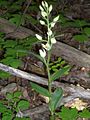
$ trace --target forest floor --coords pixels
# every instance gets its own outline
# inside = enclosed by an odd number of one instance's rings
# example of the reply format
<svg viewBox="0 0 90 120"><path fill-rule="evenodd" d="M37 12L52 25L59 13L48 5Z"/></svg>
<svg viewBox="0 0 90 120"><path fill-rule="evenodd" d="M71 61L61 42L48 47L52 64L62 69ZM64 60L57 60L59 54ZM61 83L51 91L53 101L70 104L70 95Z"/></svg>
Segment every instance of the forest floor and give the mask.
<svg viewBox="0 0 90 120"><path fill-rule="evenodd" d="M26 79L15 76L11 76L10 78L6 79L1 79L0 82L0 100L2 100L5 98L5 94L8 92L14 92L17 90L21 91L23 94L23 98L27 99L30 103L30 109L24 112L23 114L26 116L30 116L32 119L33 120L49 120L49 111L47 107L47 98L37 93L32 89L30 85L30 81L26 80ZM63 57L62 60L63 61L65 62L62 67L65 65L70 65L71 67L71 71L70 69L69 74L62 77L57 80L58 84L59 83L73 88L75 87L81 90L80 91L86 91L84 92L89 93L90 85L90 69L89 67L85 67L75 61L77 63L73 63L70 61L66 59L66 61ZM57 37L57 41L68 45L71 47L73 47L79 51L83 51L81 52L88 54L86 55L90 55L90 35L88 39L88 40L83 42L77 41L74 40L73 36L80 33L81 35L81 28L75 27L77 28L71 27L73 26L63 27L63 28L57 23L56 27L54 29L56 33L60 35L60 34L63 36ZM71 6L69 10L65 12L65 15L68 20L69 18L69 22L74 19L78 19L87 21L89 24L90 18L90 4L88 3L81 4L75 3L75 4ZM33 56L31 56L29 55L23 58L22 59L24 64L23 65L20 69L25 71L29 73L31 73L44 78L47 78L47 74L41 61L40 61ZM86 103L87 103L86 108L89 108L90 110L90 99L86 93L86 98L82 96L82 97L80 96L80 99ZM56 53L54 53L54 54L51 61L53 62L58 60L61 56L55 56ZM71 101L66 102L68 107L71 102L74 103L74 100L79 97L79 95L77 95L76 98L71 99ZM39 48L39 46L38 45L34 45L34 49L36 52ZM88 26L83 26L86 27L90 27L90 23ZM69 93L66 93L68 97ZM42 30L44 28L41 28L41 32ZM72 62L73 61L74 58L72 58ZM48 86L44 85L42 85L46 87ZM83 119L79 119L79 120L83 120ZM84 120L88 120L86 119L84 119ZM71 24L70 22L69 24ZM34 32L36 32L35 30ZM74 87L72 86L74 85ZM82 94L82 92L80 93ZM57 120L59 120L58 118ZM83 30L83 27L82 28ZM90 94L89 95L90 97Z"/></svg>

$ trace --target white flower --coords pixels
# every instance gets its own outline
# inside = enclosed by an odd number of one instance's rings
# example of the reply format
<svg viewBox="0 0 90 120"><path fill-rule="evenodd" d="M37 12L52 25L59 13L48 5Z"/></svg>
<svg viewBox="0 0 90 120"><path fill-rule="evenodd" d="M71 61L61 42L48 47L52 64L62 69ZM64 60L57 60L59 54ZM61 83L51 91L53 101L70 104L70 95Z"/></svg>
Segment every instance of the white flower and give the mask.
<svg viewBox="0 0 90 120"><path fill-rule="evenodd" d="M41 57L44 58L45 58L46 54L46 52L43 48L42 51L40 48L39 52Z"/></svg>
<svg viewBox="0 0 90 120"><path fill-rule="evenodd" d="M46 45L42 44L43 49L44 47L48 52L51 48L51 47L49 43L46 43Z"/></svg>
<svg viewBox="0 0 90 120"><path fill-rule="evenodd" d="M48 16L47 15L47 13L43 11L41 11L41 15L44 17Z"/></svg>
<svg viewBox="0 0 90 120"><path fill-rule="evenodd" d="M40 5L39 7L41 11L44 11L43 7Z"/></svg>
<svg viewBox="0 0 90 120"><path fill-rule="evenodd" d="M48 8L48 4L45 0L45 4L46 8Z"/></svg>
<svg viewBox="0 0 90 120"><path fill-rule="evenodd" d="M51 36L52 34L52 32L49 28L47 34L47 35Z"/></svg>
<svg viewBox="0 0 90 120"><path fill-rule="evenodd" d="M55 26L55 22L51 22L51 28Z"/></svg>
<svg viewBox="0 0 90 120"><path fill-rule="evenodd" d="M42 40L42 36L41 36L37 34L35 35L37 39Z"/></svg>
<svg viewBox="0 0 90 120"><path fill-rule="evenodd" d="M45 22L41 20L40 19L40 24L43 25L45 25Z"/></svg>
<svg viewBox="0 0 90 120"><path fill-rule="evenodd" d="M43 0L42 2L42 6L45 7L45 4Z"/></svg>
<svg viewBox="0 0 90 120"><path fill-rule="evenodd" d="M53 19L53 22L57 22L59 18L59 15Z"/></svg>
<svg viewBox="0 0 90 120"><path fill-rule="evenodd" d="M52 5L50 5L49 10L49 14L52 10Z"/></svg>
<svg viewBox="0 0 90 120"><path fill-rule="evenodd" d="M56 39L54 38L55 37L51 38L51 43L54 44L56 43Z"/></svg>

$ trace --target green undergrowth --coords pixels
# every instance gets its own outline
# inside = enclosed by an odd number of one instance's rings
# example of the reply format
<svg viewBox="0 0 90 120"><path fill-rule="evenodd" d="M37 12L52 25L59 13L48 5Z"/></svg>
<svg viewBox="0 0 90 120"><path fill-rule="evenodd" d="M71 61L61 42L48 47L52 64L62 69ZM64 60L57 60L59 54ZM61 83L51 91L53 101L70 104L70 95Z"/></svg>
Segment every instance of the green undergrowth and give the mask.
<svg viewBox="0 0 90 120"><path fill-rule="evenodd" d="M23 112L23 111L28 109L30 106L29 102L27 100L23 99L22 100L22 96L23 96L21 91L14 91L16 92L8 93L6 94L4 99L2 100L0 100L0 110L1 116L0 114L1 120L30 120L30 118L24 117Z"/></svg>
<svg viewBox="0 0 90 120"><path fill-rule="evenodd" d="M69 27L73 28L77 28L79 31L80 32L76 33L72 36L74 40L81 42L79 43L84 43L84 42L89 40L90 38L90 23L87 19L87 21L83 19L71 19L66 17L62 14L60 14L60 20L59 21L62 28L69 28L67 27L71 28Z"/></svg>
<svg viewBox="0 0 90 120"><path fill-rule="evenodd" d="M6 65L10 66L14 68L18 68L18 67L22 66L23 62L22 61L22 57L23 57L27 56L32 47L32 45L36 43L37 41L35 37L31 37L21 40L10 40L12 39L4 40L3 38L3 34L1 34L0 37L0 49L2 54L0 60L0 62ZM2 71L0 71L0 78L6 78L10 76L10 74Z"/></svg>

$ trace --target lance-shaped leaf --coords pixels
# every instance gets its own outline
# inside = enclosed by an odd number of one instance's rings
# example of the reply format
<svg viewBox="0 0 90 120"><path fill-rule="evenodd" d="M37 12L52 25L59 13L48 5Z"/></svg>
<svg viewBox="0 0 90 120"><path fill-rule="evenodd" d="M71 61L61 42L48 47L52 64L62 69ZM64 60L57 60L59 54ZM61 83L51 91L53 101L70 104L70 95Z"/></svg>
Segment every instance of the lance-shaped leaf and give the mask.
<svg viewBox="0 0 90 120"><path fill-rule="evenodd" d="M50 95L47 89L44 88L34 83L30 82L31 85L34 90L39 93L47 97L50 97Z"/></svg>
<svg viewBox="0 0 90 120"><path fill-rule="evenodd" d="M69 71L70 67L71 66L67 66L65 67L61 69L60 69L53 74L52 73L51 80L52 81L53 81L57 79L63 75L67 72Z"/></svg>
<svg viewBox="0 0 90 120"><path fill-rule="evenodd" d="M55 111L58 106L59 108L60 103L62 99L63 94L63 90L61 88L57 88L52 95L50 100L49 107L50 111L53 112Z"/></svg>

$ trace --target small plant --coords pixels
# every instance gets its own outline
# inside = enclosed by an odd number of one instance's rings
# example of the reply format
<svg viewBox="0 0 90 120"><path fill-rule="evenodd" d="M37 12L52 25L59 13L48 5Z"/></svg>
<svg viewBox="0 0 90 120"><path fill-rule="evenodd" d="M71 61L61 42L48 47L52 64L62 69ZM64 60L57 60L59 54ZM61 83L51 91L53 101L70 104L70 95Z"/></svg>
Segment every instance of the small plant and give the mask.
<svg viewBox="0 0 90 120"><path fill-rule="evenodd" d="M50 112L50 120L55 120L55 111L60 104L63 94L63 90L60 88L56 88L54 92L52 90L52 82L57 79L63 75L68 71L70 67L68 66L64 68L61 69L61 68L53 73L52 75L50 72L50 63L51 53L52 47L56 42L56 40L53 31L52 33L52 28L54 27L56 23L59 19L59 16L56 17L51 20L50 16L52 9L52 5L49 6L47 2L43 1L45 2L42 2L42 6L40 5L39 7L41 11L42 19L41 21L40 19L40 24L46 26L47 28L47 39L43 39L42 36L41 36L37 34L36 33L36 38L40 41L42 42L42 49L39 50L39 52L40 56L37 55L35 56L39 56L37 57L41 59L39 60L42 60L46 67L47 72L48 76L48 90L34 83L31 83L32 88L34 89L41 94L48 97L49 99L49 104L48 104Z"/></svg>
<svg viewBox="0 0 90 120"><path fill-rule="evenodd" d="M6 98L0 102L0 111L2 120L30 120L30 118L25 118L23 115L22 111L28 109L29 107L29 102L27 100L21 99L22 93L19 91L17 91L13 93L8 93L6 94Z"/></svg>
<svg viewBox="0 0 90 120"><path fill-rule="evenodd" d="M90 118L90 113L88 109L84 109L83 111L79 111L75 108L68 108L63 106L60 111L61 112L56 113L57 116L63 120L77 120L79 118Z"/></svg>
<svg viewBox="0 0 90 120"><path fill-rule="evenodd" d="M0 57L1 55L0 62L2 63L10 66L16 68L20 67L23 63L21 58L26 56L28 53L26 51L30 50L32 46L36 41L37 43L36 37L29 37L22 40L15 40L17 41L11 40L4 40L4 36L3 33L0 33L0 47L1 53ZM10 77L10 74L0 70L0 78L6 78Z"/></svg>

